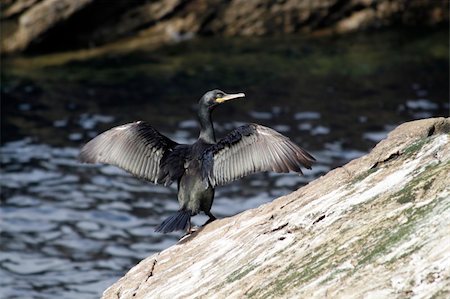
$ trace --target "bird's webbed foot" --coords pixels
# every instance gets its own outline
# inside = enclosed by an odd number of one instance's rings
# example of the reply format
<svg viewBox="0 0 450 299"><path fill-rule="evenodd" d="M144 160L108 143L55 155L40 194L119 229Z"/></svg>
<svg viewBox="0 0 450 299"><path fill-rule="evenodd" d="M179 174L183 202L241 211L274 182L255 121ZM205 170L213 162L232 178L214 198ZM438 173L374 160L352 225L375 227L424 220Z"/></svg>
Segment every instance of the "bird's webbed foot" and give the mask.
<svg viewBox="0 0 450 299"><path fill-rule="evenodd" d="M199 227L192 226L191 220L189 218L189 220L186 231L185 235L183 235L183 237L181 238L183 238L190 235L199 229L197 228Z"/></svg>

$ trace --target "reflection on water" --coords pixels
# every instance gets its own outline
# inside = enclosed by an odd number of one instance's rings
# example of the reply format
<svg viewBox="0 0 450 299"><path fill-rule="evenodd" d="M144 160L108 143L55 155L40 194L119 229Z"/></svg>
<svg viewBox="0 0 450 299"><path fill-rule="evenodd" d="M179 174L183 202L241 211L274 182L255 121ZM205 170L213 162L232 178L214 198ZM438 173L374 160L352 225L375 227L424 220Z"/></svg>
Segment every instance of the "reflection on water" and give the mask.
<svg viewBox="0 0 450 299"><path fill-rule="evenodd" d="M89 75L80 72L93 69L95 65L82 65L75 81L55 78L46 82L17 73L9 77L2 91L8 114L2 116L1 179L0 183L2 200L1 215L2 236L0 262L0 281L3 298L97 298L104 289L140 260L175 243L181 234L160 235L153 232L154 227L177 209L176 186L168 188L153 185L132 177L120 169L110 166L80 165L76 160L79 147L85 142L107 128L134 120L145 119L177 142L190 143L197 139L197 123L191 107L206 89L220 87L228 91L244 91L249 96L244 100L219 107L214 116L219 137L245 122L254 122L267 125L285 134L310 151L318 160L312 171L305 171L305 176L272 174L259 174L217 189L212 212L219 217L226 217L260 205L292 191L330 170L364 154L398 124L406 120L443 115L448 111L448 89L448 69L441 67L441 60L432 56L398 62L407 72L402 76L402 67L396 74L382 78L384 64L368 72L374 54L366 49L367 65L356 72L358 77L337 75L333 66L324 73L323 61L304 49L304 43L280 49L281 55L270 58L289 64L293 57L307 65L302 59L314 60L322 68L315 78L315 85L304 86L304 80L311 84L311 73L286 73L273 79L273 86L258 77L253 81L246 77L242 85L224 71L221 86L213 86L207 77L193 75L199 82L191 82L189 71L196 75L197 69L180 69L171 75L175 83L155 82L151 75L141 82L127 81L89 85ZM130 68L149 63L144 57L123 58L122 64L130 63ZM165 66L180 58L175 46L171 59L154 62L156 67ZM442 75L429 81L421 76L424 68L433 76ZM376 77L381 91L364 81ZM167 88L154 97L149 97L163 83ZM196 225L206 221L206 216L196 216L193 220ZM200 49L190 48L185 55L194 56ZM245 44L240 48L246 56L249 50ZM341 55L346 56L346 49L337 48ZM70 64L55 70L73 69ZM297 49L305 58L296 57ZM106 59L105 65L117 63ZM231 50L239 52L239 45ZM238 70L242 65L231 65ZM199 89L193 94L190 89ZM419 41L417 47L424 47Z"/></svg>

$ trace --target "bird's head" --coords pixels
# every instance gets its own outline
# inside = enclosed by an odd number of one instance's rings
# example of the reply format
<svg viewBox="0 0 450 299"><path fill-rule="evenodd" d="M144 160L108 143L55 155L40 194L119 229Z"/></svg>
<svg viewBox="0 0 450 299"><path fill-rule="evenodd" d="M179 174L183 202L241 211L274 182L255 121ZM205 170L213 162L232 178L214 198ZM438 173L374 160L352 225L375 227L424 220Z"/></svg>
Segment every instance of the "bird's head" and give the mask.
<svg viewBox="0 0 450 299"><path fill-rule="evenodd" d="M200 106L204 106L210 109L214 108L215 107L220 104L230 100L238 98L245 97L245 93L227 94L220 90L215 89L204 94L199 103Z"/></svg>

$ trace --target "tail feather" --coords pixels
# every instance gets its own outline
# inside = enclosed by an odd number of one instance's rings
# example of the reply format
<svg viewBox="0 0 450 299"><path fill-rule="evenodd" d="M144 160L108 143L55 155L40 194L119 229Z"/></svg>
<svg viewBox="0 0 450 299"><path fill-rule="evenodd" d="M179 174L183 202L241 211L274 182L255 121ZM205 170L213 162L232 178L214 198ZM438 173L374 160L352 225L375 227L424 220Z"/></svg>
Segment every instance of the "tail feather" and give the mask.
<svg viewBox="0 0 450 299"><path fill-rule="evenodd" d="M190 221L191 215L192 215L191 211L187 210L179 210L177 213L169 217L163 221L160 225L155 228L155 232L158 232L167 233L179 230L184 230L185 232L188 228Z"/></svg>

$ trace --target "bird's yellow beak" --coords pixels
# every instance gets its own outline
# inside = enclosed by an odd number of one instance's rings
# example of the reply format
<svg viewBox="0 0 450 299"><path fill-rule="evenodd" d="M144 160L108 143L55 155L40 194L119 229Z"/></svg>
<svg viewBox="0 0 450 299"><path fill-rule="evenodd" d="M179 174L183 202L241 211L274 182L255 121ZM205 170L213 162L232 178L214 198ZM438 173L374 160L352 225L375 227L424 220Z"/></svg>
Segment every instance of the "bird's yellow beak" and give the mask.
<svg viewBox="0 0 450 299"><path fill-rule="evenodd" d="M245 97L245 94L243 93L238 93L236 94L228 94L222 97L218 98L216 98L215 102L218 103L222 103L226 101L238 98Z"/></svg>

